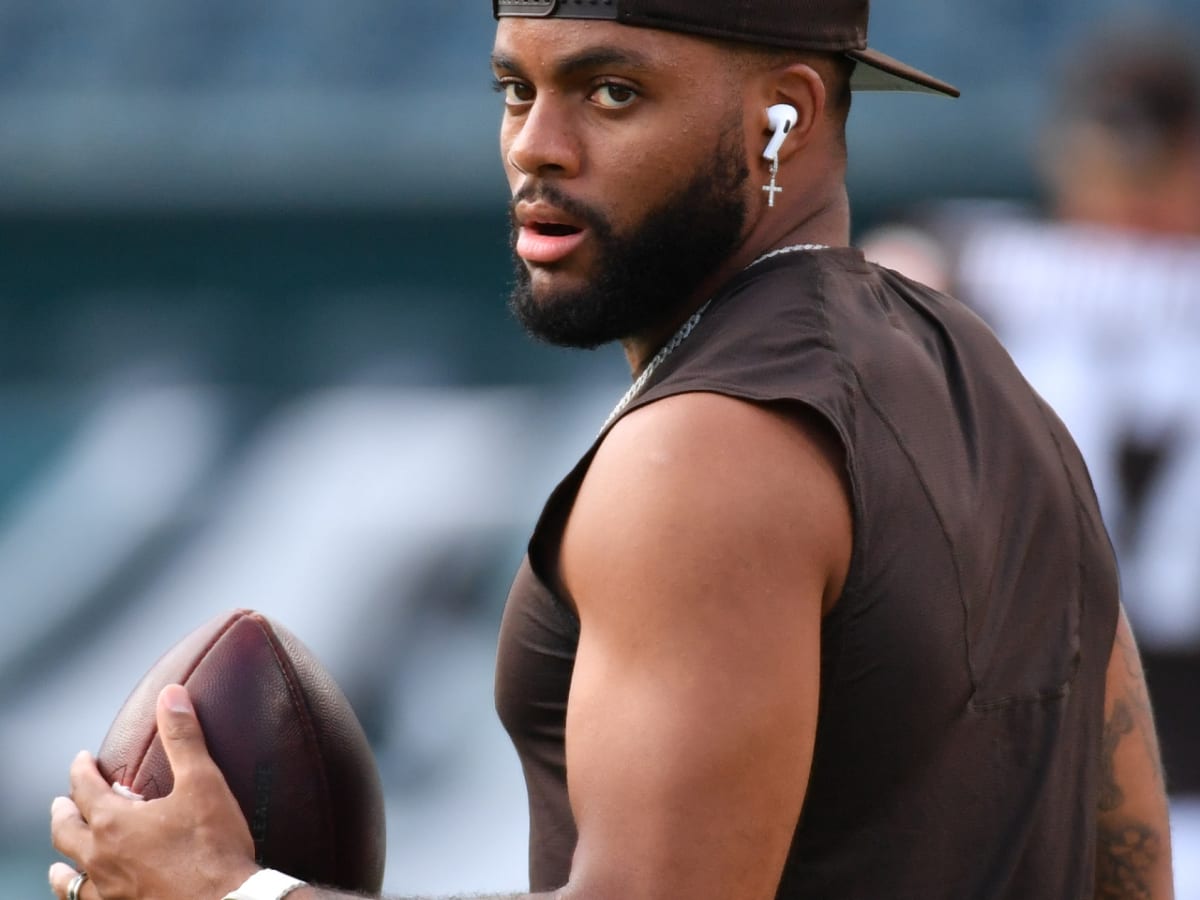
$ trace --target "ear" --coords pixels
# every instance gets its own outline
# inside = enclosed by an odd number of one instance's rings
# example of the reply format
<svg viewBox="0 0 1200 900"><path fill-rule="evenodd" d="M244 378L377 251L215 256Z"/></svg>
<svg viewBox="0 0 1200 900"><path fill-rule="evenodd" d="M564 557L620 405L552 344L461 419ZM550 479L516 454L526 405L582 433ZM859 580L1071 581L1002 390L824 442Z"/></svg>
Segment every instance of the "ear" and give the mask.
<svg viewBox="0 0 1200 900"><path fill-rule="evenodd" d="M783 162L811 144L825 124L826 88L820 73L810 65L798 62L773 70L766 74L763 86L761 109L759 113L764 143L770 140L773 130L768 120L767 108L777 104L786 104L796 109L797 117L779 151L779 160Z"/></svg>

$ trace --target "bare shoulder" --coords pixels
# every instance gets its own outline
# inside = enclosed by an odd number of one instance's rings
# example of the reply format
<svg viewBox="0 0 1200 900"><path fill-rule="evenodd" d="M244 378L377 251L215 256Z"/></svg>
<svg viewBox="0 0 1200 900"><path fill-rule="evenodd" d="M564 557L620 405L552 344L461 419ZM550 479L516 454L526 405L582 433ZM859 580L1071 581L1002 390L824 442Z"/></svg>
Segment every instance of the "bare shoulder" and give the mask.
<svg viewBox="0 0 1200 900"><path fill-rule="evenodd" d="M564 538L564 576L570 583L611 576L607 569L615 558L650 582L681 566L711 577L748 572L753 564L782 578L820 579L823 605L830 606L840 591L849 563L852 522L841 446L831 427L814 412L799 406L764 406L713 393L696 392L674 396L643 407L621 421L605 439L582 486Z"/></svg>
<svg viewBox="0 0 1200 900"><path fill-rule="evenodd" d="M800 410L780 410L699 392L656 401L625 417L607 436L592 462L565 525L558 572L578 610L581 629L567 712L569 798L580 831L570 880L580 896L764 900L775 896L807 787L818 710L821 617L829 598L838 595L850 554L851 520L837 441Z"/></svg>

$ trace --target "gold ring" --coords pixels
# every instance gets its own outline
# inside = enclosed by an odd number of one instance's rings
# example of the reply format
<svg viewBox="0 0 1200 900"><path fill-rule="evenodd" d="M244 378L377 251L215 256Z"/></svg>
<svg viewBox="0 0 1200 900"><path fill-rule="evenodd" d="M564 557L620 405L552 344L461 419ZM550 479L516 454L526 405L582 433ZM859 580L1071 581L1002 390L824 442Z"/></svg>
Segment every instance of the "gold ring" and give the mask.
<svg viewBox="0 0 1200 900"><path fill-rule="evenodd" d="M86 872L79 872L69 884L66 895L66 900L79 900L79 895L83 884L89 876Z"/></svg>

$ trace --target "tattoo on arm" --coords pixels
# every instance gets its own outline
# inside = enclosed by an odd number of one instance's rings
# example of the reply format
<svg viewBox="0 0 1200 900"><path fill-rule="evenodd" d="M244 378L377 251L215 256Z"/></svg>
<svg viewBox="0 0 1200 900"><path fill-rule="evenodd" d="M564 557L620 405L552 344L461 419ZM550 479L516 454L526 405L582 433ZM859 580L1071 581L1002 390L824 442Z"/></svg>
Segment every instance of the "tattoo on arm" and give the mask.
<svg viewBox="0 0 1200 900"><path fill-rule="evenodd" d="M1122 784L1117 755L1126 737L1133 734L1153 779L1155 789L1164 793L1164 782L1150 701L1137 649L1127 628L1119 628L1117 634L1115 652L1123 669L1122 689L1112 701L1102 733L1098 806L1100 819L1097 834L1096 897L1105 900L1155 900L1155 875L1161 864L1167 839L1164 833L1165 823L1147 822L1142 815L1126 807L1128 790L1137 793L1137 785ZM1127 754L1130 748L1127 743L1123 752Z"/></svg>
<svg viewBox="0 0 1200 900"><path fill-rule="evenodd" d="M1105 740L1109 738L1109 731L1119 725L1128 725L1128 730L1120 733L1138 732L1146 757L1152 764L1159 788L1165 791L1165 779L1163 773L1163 759L1158 748L1158 737L1154 727L1154 716L1150 701L1150 691L1146 687L1146 675L1141 666L1141 657L1128 629L1117 630L1117 648L1126 671L1128 690L1112 707L1112 714L1104 727ZM1116 752L1116 743L1110 751L1106 745L1106 764L1111 765L1112 752ZM1123 721L1117 722L1118 715L1123 716Z"/></svg>
<svg viewBox="0 0 1200 900"><path fill-rule="evenodd" d="M1099 842L1098 855L1096 897L1105 900L1154 900L1147 877L1155 865L1161 852L1160 839L1155 830L1141 823L1131 823L1118 831L1101 827L1098 833Z"/></svg>
<svg viewBox="0 0 1200 900"><path fill-rule="evenodd" d="M1098 804L1101 811L1108 812L1116 810L1123 804L1125 797L1116 777L1115 764L1115 751L1123 736L1132 732L1134 728L1133 718L1124 700L1118 700L1115 704L1112 714L1105 724L1102 739L1101 778L1100 792Z"/></svg>

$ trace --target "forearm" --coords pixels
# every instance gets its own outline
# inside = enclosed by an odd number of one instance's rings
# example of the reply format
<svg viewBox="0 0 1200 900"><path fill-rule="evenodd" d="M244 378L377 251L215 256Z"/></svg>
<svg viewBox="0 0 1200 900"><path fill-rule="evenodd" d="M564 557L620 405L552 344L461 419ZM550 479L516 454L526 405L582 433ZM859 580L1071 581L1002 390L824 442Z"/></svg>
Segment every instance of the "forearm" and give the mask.
<svg viewBox="0 0 1200 900"><path fill-rule="evenodd" d="M1100 900L1167 900L1173 893L1168 806L1153 719L1139 656L1126 620L1122 613L1108 676L1106 711L1102 753L1102 781L1098 806L1096 897Z"/></svg>

